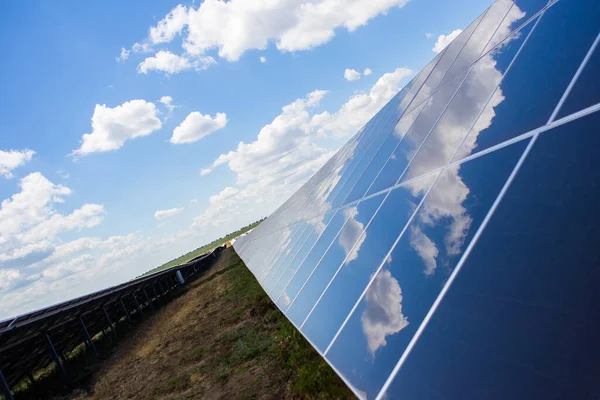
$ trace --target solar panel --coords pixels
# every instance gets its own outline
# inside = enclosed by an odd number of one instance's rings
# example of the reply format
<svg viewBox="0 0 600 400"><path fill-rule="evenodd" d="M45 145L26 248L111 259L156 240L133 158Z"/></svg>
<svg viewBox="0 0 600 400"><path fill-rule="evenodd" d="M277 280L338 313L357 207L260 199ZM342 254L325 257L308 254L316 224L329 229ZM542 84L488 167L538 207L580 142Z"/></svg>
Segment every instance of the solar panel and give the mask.
<svg viewBox="0 0 600 400"><path fill-rule="evenodd" d="M600 235L594 206L600 201L600 171L595 164L599 146L600 108L599 71L600 3L592 0L496 1L402 89L303 186L259 226L233 246L274 302L360 398L447 399L482 398L598 398L600 312L600 252L595 242Z"/></svg>

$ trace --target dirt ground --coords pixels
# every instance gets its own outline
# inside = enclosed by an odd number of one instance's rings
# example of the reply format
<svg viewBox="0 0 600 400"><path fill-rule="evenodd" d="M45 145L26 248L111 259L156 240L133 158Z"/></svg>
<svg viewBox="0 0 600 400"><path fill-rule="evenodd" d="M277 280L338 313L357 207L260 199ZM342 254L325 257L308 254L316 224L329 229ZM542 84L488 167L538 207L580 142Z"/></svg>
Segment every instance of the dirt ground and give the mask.
<svg viewBox="0 0 600 400"><path fill-rule="evenodd" d="M216 263L209 272L189 285L186 292L163 307L119 343L115 351L92 376L86 388L78 389L66 398L73 399L281 399L355 398L329 367L275 307L231 247L221 253Z"/></svg>

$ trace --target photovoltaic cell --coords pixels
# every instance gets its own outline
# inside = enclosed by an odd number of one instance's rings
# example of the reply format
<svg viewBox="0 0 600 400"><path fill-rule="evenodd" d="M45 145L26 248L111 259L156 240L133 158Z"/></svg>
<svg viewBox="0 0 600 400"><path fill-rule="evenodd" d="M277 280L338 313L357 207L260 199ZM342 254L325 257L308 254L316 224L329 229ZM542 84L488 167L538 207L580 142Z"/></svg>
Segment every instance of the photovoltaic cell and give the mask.
<svg viewBox="0 0 600 400"><path fill-rule="evenodd" d="M275 303L360 398L445 399L484 398L598 398L600 391L596 382L599 372L600 296L596 295L600 280L595 206L600 199L600 170L596 166L600 120L599 59L600 3L592 0L499 0L483 13L417 75L325 164L305 185L251 233L233 245Z"/></svg>

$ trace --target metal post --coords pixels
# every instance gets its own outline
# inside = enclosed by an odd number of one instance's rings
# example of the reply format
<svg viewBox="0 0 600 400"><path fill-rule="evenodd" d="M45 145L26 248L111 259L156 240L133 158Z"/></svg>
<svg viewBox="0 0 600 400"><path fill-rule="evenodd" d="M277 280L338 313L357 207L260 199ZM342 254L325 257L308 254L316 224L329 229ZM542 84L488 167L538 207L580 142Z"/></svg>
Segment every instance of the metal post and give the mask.
<svg viewBox="0 0 600 400"><path fill-rule="evenodd" d="M153 313L155 311L151 300L147 293L145 288L143 288L143 291L146 299Z"/></svg>
<svg viewBox="0 0 600 400"><path fill-rule="evenodd" d="M51 340L50 336L46 333L46 337L54 360L65 379L69 380L69 377L65 369L64 365L59 356Z"/></svg>
<svg viewBox="0 0 600 400"><path fill-rule="evenodd" d="M111 329L113 332L114 333L116 334L116 330L114 325L105 307L103 307L103 310L108 321Z"/></svg>
<svg viewBox="0 0 600 400"><path fill-rule="evenodd" d="M139 303L135 294L136 293L132 293L133 298L137 309L140 314L144 314L143 313L142 309Z"/></svg>
<svg viewBox="0 0 600 400"><path fill-rule="evenodd" d="M92 339L82 318L80 316L80 321L82 326L84 335L86 339L86 340L92 348L97 357L99 354L95 345Z"/></svg>
<svg viewBox="0 0 600 400"><path fill-rule="evenodd" d="M119 299L121 304L126 317L130 323L132 320L129 313L126 308L122 300L123 299Z"/></svg>
<svg viewBox="0 0 600 400"><path fill-rule="evenodd" d="M7 400L14 400L11 390L1 371L0 372L0 387Z"/></svg>

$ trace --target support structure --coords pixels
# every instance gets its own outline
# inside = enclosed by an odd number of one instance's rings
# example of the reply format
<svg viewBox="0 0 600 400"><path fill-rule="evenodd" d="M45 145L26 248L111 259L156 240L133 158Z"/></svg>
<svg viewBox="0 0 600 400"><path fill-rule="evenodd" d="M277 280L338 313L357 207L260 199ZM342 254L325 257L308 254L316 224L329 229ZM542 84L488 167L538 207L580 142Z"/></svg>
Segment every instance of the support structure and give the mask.
<svg viewBox="0 0 600 400"><path fill-rule="evenodd" d="M149 297L147 293L146 288L143 288L143 292L150 308L151 308L152 312L156 311L155 310L150 297Z"/></svg>
<svg viewBox="0 0 600 400"><path fill-rule="evenodd" d="M0 385L1 393L5 396L7 400L14 400L11 390L1 371L0 372Z"/></svg>
<svg viewBox="0 0 600 400"><path fill-rule="evenodd" d="M63 376L66 380L69 380L69 377L62 361L54 346L54 345L48 333L46 333L46 336L49 347L53 358Z"/></svg>
<svg viewBox="0 0 600 400"><path fill-rule="evenodd" d="M80 316L80 322L82 326L84 335L86 340L90 346L93 350L97 357L98 356L99 358L99 354L95 345L92 339L82 318Z"/></svg>
<svg viewBox="0 0 600 400"><path fill-rule="evenodd" d="M114 334L116 334L116 329L105 307L103 306L102 308L110 326L110 327Z"/></svg>
<svg viewBox="0 0 600 400"><path fill-rule="evenodd" d="M132 296L137 309L140 314L143 314L143 311L141 306L137 299L137 298L135 294L136 293L132 293Z"/></svg>
<svg viewBox="0 0 600 400"><path fill-rule="evenodd" d="M123 312L124 310L125 315L129 322L133 322L132 321L131 317L125 305L122 300L123 299L119 299L120 302L122 306Z"/></svg>

